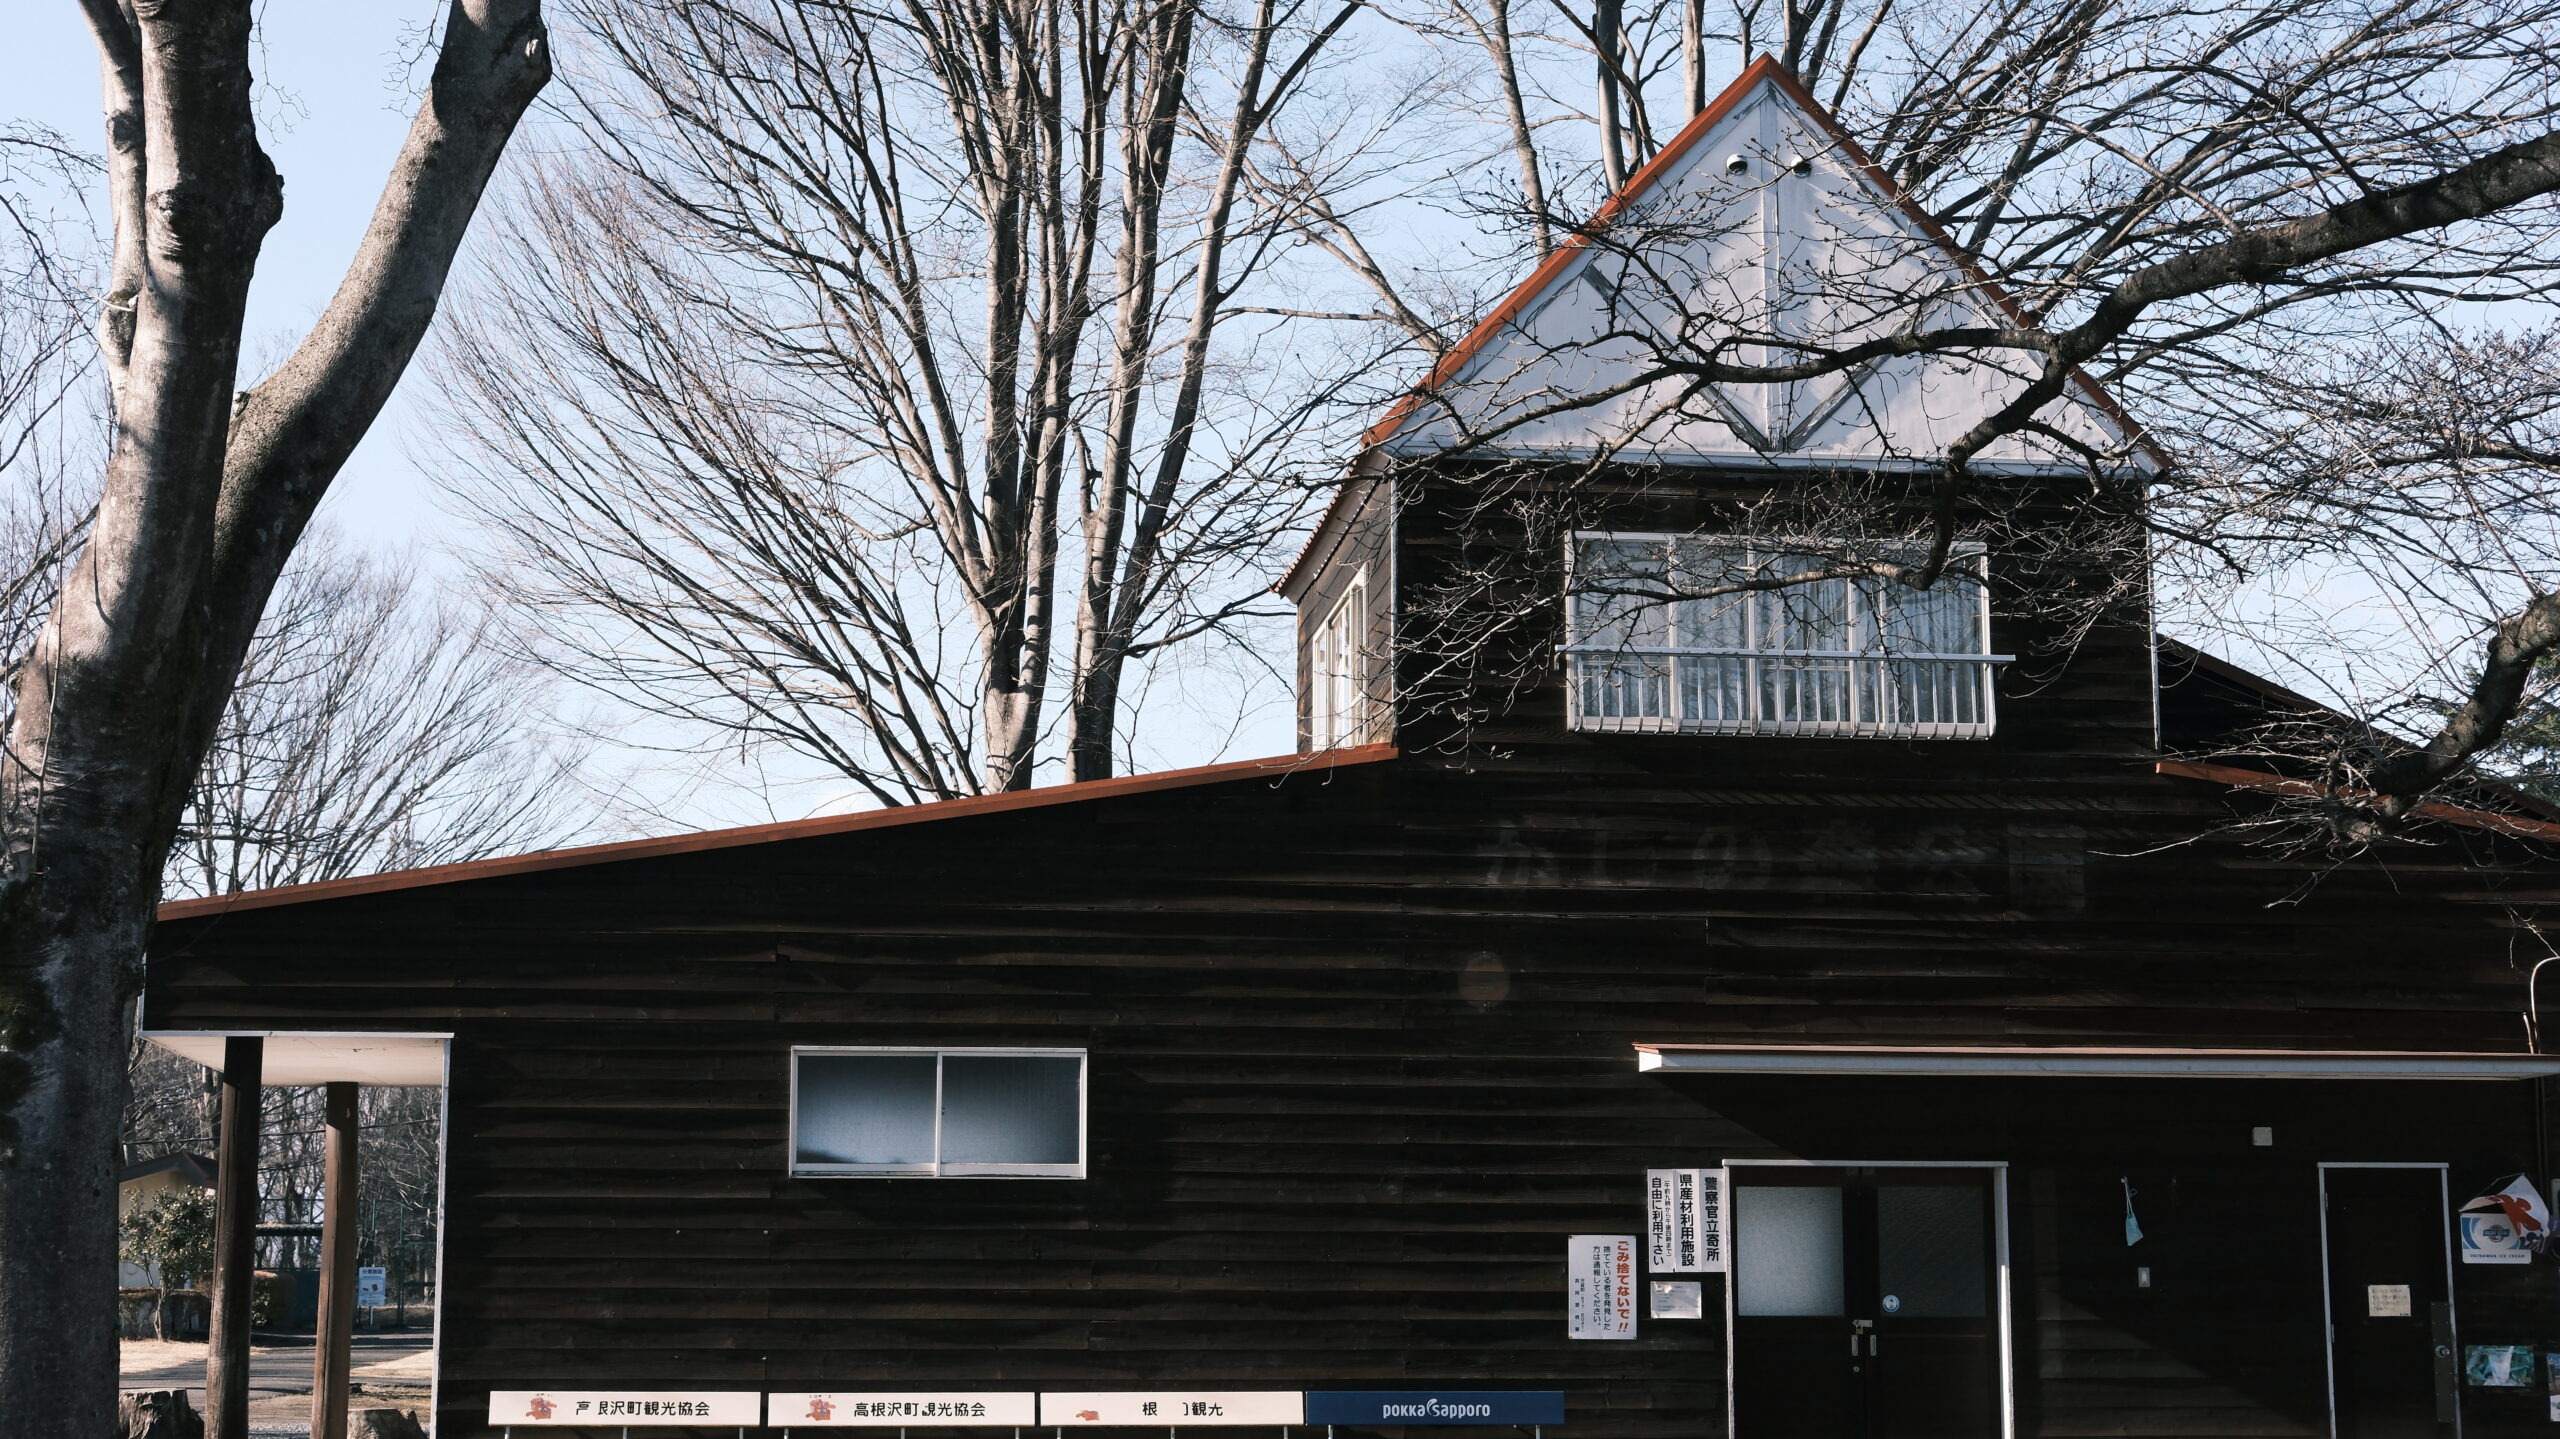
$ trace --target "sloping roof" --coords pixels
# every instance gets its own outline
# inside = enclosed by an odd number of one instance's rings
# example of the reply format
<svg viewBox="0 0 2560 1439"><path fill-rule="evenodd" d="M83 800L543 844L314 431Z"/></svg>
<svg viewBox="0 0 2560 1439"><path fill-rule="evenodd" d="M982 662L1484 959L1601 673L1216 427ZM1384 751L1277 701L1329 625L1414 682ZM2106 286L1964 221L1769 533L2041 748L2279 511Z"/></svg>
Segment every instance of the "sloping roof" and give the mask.
<svg viewBox="0 0 2560 1439"><path fill-rule="evenodd" d="M579 847L162 903L157 916L163 922L495 877L757 845L994 814L1011 813L1140 794L1260 778L1275 781L1296 773L1319 773L1396 758L1392 743L1243 761L832 816Z"/></svg>
<svg viewBox="0 0 2560 1439"><path fill-rule="evenodd" d="M1925 462L2026 383L2036 359L1973 354L1903 357L1804 383L1720 386L1674 407L1669 384L1655 383L1590 404L1580 398L1627 385L1649 356L1699 351L1740 332L1822 343L1860 339L1920 322L2030 324L2023 312L1891 179L1779 63L1761 56L1598 211L1586 232L1567 238L1368 432L1355 475L1374 472L1380 460L1432 453L1462 442L1486 456L1582 458L1606 452L1629 462L1782 468ZM2088 443L2138 446L2138 429L2094 382L2075 370L2072 390L2042 417ZM1975 459L1987 470L2077 467L2064 449L2034 436L2009 436ZM1737 360L1775 362L1787 357L1774 346L1743 346ZM1311 541L1276 588L1288 592L1318 548ZM2158 455L2137 447L2135 463L2157 464Z"/></svg>
<svg viewBox="0 0 2560 1439"><path fill-rule="evenodd" d="M2215 751L2243 726L2285 711L2341 725L2361 724L2340 710L2172 637L2161 635L2156 640L2161 665L2162 741L2167 754L2206 757L2164 758L2154 767L2159 774L2217 784L2231 789L2300 797L2336 794L2332 787L2304 775L2283 773L2284 763L2266 755L2245 755L2246 763L2228 763ZM2560 810L2513 786L2476 775L2459 787L2452 798L2427 801L2417 808L2420 816L2521 838L2560 843ZM2199 702L2183 693L2198 679L2220 693ZM2386 747L2406 744L2385 731L2369 730Z"/></svg>
<svg viewBox="0 0 2560 1439"><path fill-rule="evenodd" d="M117 1178L120 1185L174 1171L188 1184L201 1188L214 1188L218 1162L211 1157L185 1152L173 1152L154 1159L137 1162L119 1169Z"/></svg>
<svg viewBox="0 0 2560 1439"><path fill-rule="evenodd" d="M1903 196L1785 69L1763 56L1614 197L1584 238L1561 247L1368 437L1394 455L1416 455L1468 442L1477 453L1779 466L1925 462L2026 387L2042 357L1994 352L1901 357L1804 382L1707 386L1701 399L1680 400L1684 379L1635 384L1655 360L1700 355L1745 336L1831 347L1927 325L2025 322L1974 265ZM2095 445L2122 447L2132 434L2085 378L2080 392L2043 412L2045 420ZM1995 442L1975 461L1988 468L2079 467L2067 450L2023 434ZM1804 353L1778 343L1740 346L1742 362L1784 363Z"/></svg>

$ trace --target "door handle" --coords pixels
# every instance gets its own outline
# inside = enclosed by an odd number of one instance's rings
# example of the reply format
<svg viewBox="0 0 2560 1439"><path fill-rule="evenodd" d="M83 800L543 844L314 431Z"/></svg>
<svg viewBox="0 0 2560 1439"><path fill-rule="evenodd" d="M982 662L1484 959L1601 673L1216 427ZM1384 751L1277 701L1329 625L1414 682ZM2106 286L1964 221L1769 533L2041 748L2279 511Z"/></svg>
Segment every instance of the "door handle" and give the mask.
<svg viewBox="0 0 2560 1439"><path fill-rule="evenodd" d="M2429 1304L2429 1316L2433 1353L2435 1417L2438 1424L2455 1424L2458 1414L2459 1377L2451 1303L2442 1301Z"/></svg>

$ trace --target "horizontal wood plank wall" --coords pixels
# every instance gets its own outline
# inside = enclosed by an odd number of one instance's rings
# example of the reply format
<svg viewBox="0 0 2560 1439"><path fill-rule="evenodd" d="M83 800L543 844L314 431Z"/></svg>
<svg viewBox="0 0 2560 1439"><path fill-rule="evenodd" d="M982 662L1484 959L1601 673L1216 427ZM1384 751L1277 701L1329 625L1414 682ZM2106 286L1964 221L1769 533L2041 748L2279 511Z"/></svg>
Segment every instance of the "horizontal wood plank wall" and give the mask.
<svg viewBox="0 0 2560 1439"><path fill-rule="evenodd" d="M2472 868L2455 848L2413 849L2323 877L2222 840L2185 845L2230 803L2210 786L1995 747L1629 740L1560 746L1470 771L1437 758L258 910L163 925L153 945L147 1022L156 1027L453 1030L441 1434L484 1434L491 1388L1565 1387L1575 1435L1658 1439L1722 1430L1721 1326L1648 1320L1635 1344L1564 1340L1564 1236L1638 1231L1644 1168L1741 1156L2010 1159L2018 1230L2021 1394L2030 1434L2303 1434L2314 1420L2299 1281L2317 1221L2294 1201L2234 1219L2286 1258L2271 1271L2208 1266L2149 1300L2118 1295L2124 1257L2104 1244L2107 1184L2125 1172L2176 1175L2202 1214L2244 1204L2269 1175L2299 1191L2317 1159L2408 1155L2457 1161L2456 1188L2533 1164L2525 1086L2443 1086L2376 1109L2370 1087L1700 1081L1638 1074L1634 1042L1749 1039L2521 1048L2518 921L2553 893L2547 867ZM1082 1182L785 1178L786 1049L830 1043L1089 1046L1093 1177ZM2241 1342L2285 1305L2292 1337ZM2271 1121L2286 1142L2252 1153L2246 1126Z"/></svg>

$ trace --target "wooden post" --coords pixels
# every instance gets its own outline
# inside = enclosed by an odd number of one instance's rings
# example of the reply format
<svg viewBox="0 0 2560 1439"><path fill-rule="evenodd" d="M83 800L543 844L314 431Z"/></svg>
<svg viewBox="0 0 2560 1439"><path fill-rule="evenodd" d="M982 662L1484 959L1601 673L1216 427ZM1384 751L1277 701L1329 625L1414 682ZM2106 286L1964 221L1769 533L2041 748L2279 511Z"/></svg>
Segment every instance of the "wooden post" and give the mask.
<svg viewBox="0 0 2560 1439"><path fill-rule="evenodd" d="M216 1232L207 1365L207 1439L247 1439L251 1304L254 1291L254 1240L258 1217L261 1087L264 1040L253 1036L226 1037L220 1096L220 1131L216 1191Z"/></svg>
<svg viewBox="0 0 2560 1439"><path fill-rule="evenodd" d="M326 1129L324 1211L315 1344L312 1439L347 1439L350 1395L351 1341L356 1296L358 1152L358 1086L350 1082L331 1082L325 1087Z"/></svg>

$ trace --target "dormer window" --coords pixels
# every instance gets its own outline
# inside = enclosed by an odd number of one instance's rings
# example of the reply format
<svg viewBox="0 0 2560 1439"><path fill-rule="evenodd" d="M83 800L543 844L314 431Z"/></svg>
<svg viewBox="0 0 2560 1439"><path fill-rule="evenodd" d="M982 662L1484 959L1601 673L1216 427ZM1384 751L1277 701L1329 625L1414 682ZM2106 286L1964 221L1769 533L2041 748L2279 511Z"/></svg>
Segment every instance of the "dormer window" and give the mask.
<svg viewBox="0 0 2560 1439"><path fill-rule="evenodd" d="M1927 590L1866 576L1789 579L1844 568L1844 561L1784 543L1732 537L1583 532L1571 541L1566 655L1571 726L1591 731L1932 739L1987 739L1995 726L1995 669L2012 657L1989 653L1986 557L1977 546L1963 551Z"/></svg>
<svg viewBox="0 0 2560 1439"><path fill-rule="evenodd" d="M1320 750L1369 743L1370 738L1367 571L1361 570L1315 632L1309 650L1309 731L1312 749Z"/></svg>

